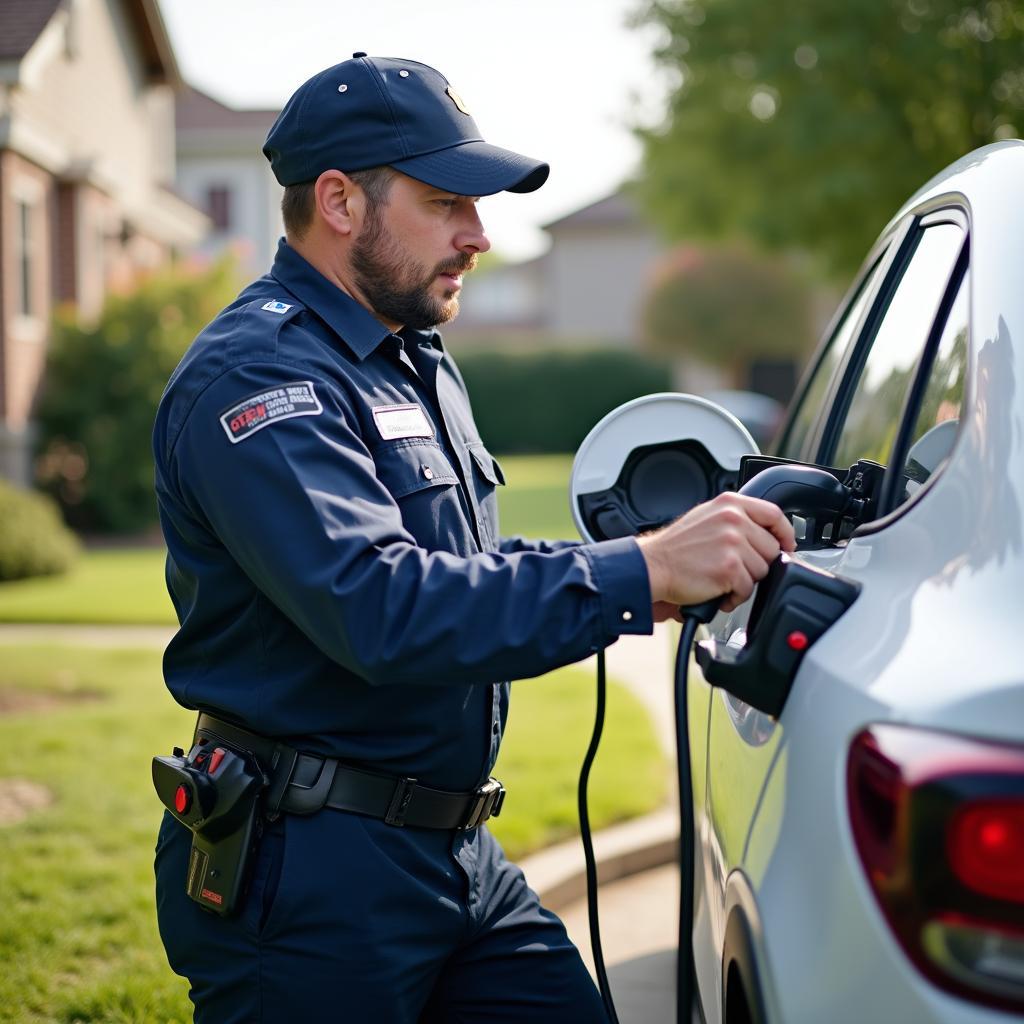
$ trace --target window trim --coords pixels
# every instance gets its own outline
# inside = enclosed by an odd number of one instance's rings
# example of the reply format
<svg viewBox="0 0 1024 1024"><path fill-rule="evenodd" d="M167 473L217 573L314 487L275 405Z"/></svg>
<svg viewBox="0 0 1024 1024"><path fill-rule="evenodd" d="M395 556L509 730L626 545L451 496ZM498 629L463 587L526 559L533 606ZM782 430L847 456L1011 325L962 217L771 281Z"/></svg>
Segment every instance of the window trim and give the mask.
<svg viewBox="0 0 1024 1024"><path fill-rule="evenodd" d="M963 285L969 283L970 251L970 233L968 232L947 282L901 413L900 424L883 481L879 501L879 515L870 522L858 527L851 536L856 537L872 534L896 521L910 508L917 504L921 497L941 475L941 471L932 475L918 491L907 500L897 505L893 504L896 497L896 482L900 477L910 445L910 438L935 358L953 306ZM964 390L965 402L971 392L973 357L973 333L970 328L970 304L968 295L968 330ZM951 451L955 451L960 442L961 431ZM949 220L935 220L930 223L943 223Z"/></svg>
<svg viewBox="0 0 1024 1024"><path fill-rule="evenodd" d="M918 218L911 213L900 222L890 251L891 256L862 319L860 330L833 378L833 385L825 400L826 415L820 419L813 449L815 464L832 466L842 427L845 423L858 382L884 317L912 259L922 234L919 229Z"/></svg>
<svg viewBox="0 0 1024 1024"><path fill-rule="evenodd" d="M881 263L887 254L895 233L888 232L875 243L847 291L838 305L817 347L801 377L789 406L789 413L770 449L777 455L788 443L798 414L802 407L812 382L844 323L846 315L858 297L863 286L879 269ZM807 453L808 443L815 435L821 413L814 418L799 452L789 456L795 460L807 461L802 457ZM869 295L866 299L864 311L859 319L863 320L873 301L873 297ZM827 408L827 398L833 389L829 386L826 391L826 399L822 401L823 408ZM853 328L855 335L859 327L856 323Z"/></svg>

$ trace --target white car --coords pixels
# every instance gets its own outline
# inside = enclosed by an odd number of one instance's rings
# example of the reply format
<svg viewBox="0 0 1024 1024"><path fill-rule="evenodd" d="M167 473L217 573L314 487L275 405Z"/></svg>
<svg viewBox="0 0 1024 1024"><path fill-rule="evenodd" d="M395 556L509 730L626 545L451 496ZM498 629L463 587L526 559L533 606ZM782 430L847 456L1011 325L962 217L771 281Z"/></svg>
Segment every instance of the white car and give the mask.
<svg viewBox="0 0 1024 1024"><path fill-rule="evenodd" d="M700 1009L712 1024L904 1024L995 1024L1024 1019L1024 141L1007 141L972 152L932 180L899 211L871 252L798 390L770 460L747 460L736 474L739 423L714 438L693 398L695 432L674 441L666 395L644 400L617 421L630 444L609 429L581 449L574 496L584 534L615 536L656 522L677 493L705 499L686 466L701 466L710 491L741 483L774 461L767 474L810 478L812 487L786 504L802 541L790 562L780 561L747 604L707 625L686 691L694 829L694 963Z"/></svg>
<svg viewBox="0 0 1024 1024"><path fill-rule="evenodd" d="M691 673L688 700L696 838L694 952L700 1003L709 1023L1002 1022L1024 1015L1024 142L1010 141L976 150L933 179L893 219L869 256L798 391L774 451L779 457L844 470L865 459L886 467L872 501L847 522L795 521L805 534L795 560L856 586L857 596L803 656L777 720ZM745 648L756 633L750 603L709 625L715 644Z"/></svg>

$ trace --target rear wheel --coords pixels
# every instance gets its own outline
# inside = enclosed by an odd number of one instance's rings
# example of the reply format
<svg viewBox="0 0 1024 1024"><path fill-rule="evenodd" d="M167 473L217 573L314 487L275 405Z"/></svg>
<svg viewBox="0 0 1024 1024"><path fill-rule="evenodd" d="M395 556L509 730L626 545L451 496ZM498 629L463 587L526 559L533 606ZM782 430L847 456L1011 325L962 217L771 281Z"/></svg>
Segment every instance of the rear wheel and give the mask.
<svg viewBox="0 0 1024 1024"><path fill-rule="evenodd" d="M750 927L740 908L734 908L730 915L726 931L723 953L723 1024L767 1024L754 956Z"/></svg>
<svg viewBox="0 0 1024 1024"><path fill-rule="evenodd" d="M750 1011L750 1007L742 977L738 965L734 962L729 966L725 989L724 1018L724 1024L754 1024Z"/></svg>

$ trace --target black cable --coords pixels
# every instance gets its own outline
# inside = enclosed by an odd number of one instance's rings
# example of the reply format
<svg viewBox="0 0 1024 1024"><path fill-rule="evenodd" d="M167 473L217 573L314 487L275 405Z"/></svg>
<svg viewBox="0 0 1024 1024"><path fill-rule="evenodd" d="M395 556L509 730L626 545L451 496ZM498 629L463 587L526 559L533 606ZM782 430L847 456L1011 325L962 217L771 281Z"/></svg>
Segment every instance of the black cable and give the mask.
<svg viewBox="0 0 1024 1024"><path fill-rule="evenodd" d="M587 897L591 944L599 990L609 1021L613 1024L619 1024L605 968L600 936L597 900L597 873L592 841L587 801L587 789L591 767L597 753L603 729L606 697L605 655L603 650L597 653L597 697L594 728L581 770L578 789L578 810L586 867Z"/></svg>
<svg viewBox="0 0 1024 1024"><path fill-rule="evenodd" d="M674 687L680 832L680 896L677 965L677 1024L691 1024L695 976L692 944L694 851L693 802L688 730L687 685L689 659L698 624L711 618L717 605L716 601L684 611L682 629L675 662ZM602 650L597 656L597 696L594 729L581 769L578 790L578 809L586 869L588 915L592 951L600 993L610 1024L619 1024L605 967L600 936L597 896L598 884L587 802L587 789L591 768L597 753L603 729L606 700L605 656Z"/></svg>
<svg viewBox="0 0 1024 1024"><path fill-rule="evenodd" d="M689 660L698 624L703 620L697 616L684 614L682 632L677 650L675 669L675 709L680 836L680 895L677 964L677 1024L691 1024L694 989L694 966L692 945L694 857L693 801L688 731L687 682Z"/></svg>

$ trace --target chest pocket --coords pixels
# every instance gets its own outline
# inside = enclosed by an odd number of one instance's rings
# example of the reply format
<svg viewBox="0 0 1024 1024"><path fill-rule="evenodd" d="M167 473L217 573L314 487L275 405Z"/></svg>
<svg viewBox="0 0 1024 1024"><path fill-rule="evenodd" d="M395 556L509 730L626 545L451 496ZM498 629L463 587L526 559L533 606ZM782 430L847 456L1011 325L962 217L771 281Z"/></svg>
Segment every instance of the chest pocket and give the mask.
<svg viewBox="0 0 1024 1024"><path fill-rule="evenodd" d="M473 478L474 496L478 512L478 518L486 549L496 550L500 534L498 506L496 494L497 486L505 484L505 478L500 466L481 442L471 442L466 445L473 464Z"/></svg>
<svg viewBox="0 0 1024 1024"><path fill-rule="evenodd" d="M466 522L458 494L459 478L445 454L437 443L426 439L407 439L384 444L372 450L378 478L392 495L400 507L404 526L420 545L430 550L444 550L459 554L469 554L474 548L471 532Z"/></svg>

